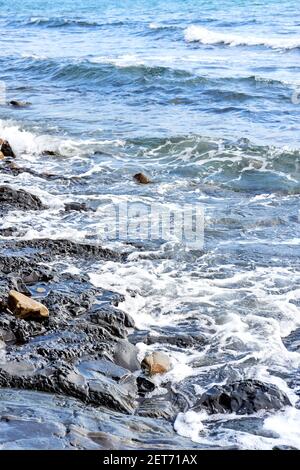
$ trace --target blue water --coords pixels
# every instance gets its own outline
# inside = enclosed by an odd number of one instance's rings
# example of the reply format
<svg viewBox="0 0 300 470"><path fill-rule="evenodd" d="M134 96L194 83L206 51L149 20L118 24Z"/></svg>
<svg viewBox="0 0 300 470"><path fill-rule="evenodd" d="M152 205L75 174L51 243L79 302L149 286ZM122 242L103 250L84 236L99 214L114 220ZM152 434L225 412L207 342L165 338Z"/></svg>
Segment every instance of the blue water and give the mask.
<svg viewBox="0 0 300 470"><path fill-rule="evenodd" d="M203 389L224 379L224 374L236 378L258 377L277 384L289 393L294 406L280 414L265 418L271 437L248 426L247 432L219 422L217 430L210 421L204 421L205 433L195 438L199 444L222 445L234 444L244 448L270 448L277 443L300 446L299 432L293 431L299 424L296 378L299 373L300 353L287 351L281 339L300 326L299 218L300 170L300 21L299 2L292 0L224 0L220 1L180 0L69 1L9 0L0 2L0 80L6 84L7 100L18 99L32 102L26 109L0 105L0 137L9 138L21 165L73 178L69 181L47 181L26 173L13 178L0 173L0 180L32 190L50 205L50 210L37 215L9 214L3 226L17 225L20 237L62 236L79 239L94 238L98 221L93 213L61 216L59 209L65 201L85 201L95 208L117 201L150 201L175 206L181 203L202 203L205 209L205 248L201 255L167 244L156 248L145 246L143 255L137 249L127 266L110 263L96 266L92 274L95 284L125 293L133 284L138 294L135 305L127 298L126 308L144 327L165 333L170 324L179 331L192 328L209 337L207 352L171 350L176 365L170 379L179 384L187 378ZM147 171L154 185L137 186L131 176L139 171ZM42 150L59 150L60 157L42 156ZM115 249L123 249L122 243L116 242Z"/></svg>

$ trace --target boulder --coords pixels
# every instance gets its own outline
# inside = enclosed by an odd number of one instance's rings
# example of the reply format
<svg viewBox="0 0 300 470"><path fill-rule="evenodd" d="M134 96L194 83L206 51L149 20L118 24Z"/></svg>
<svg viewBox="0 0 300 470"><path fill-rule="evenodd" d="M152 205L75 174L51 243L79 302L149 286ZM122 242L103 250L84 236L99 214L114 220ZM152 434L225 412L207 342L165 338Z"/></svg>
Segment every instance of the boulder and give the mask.
<svg viewBox="0 0 300 470"><path fill-rule="evenodd" d="M72 211L76 211L80 212L87 211L89 210L87 204L85 203L74 202L64 203L65 211L67 212Z"/></svg>
<svg viewBox="0 0 300 470"><path fill-rule="evenodd" d="M25 210L39 210L45 208L45 207L41 201L38 197L23 190L17 190L8 186L0 186L0 212L8 209Z"/></svg>
<svg viewBox="0 0 300 470"><path fill-rule="evenodd" d="M12 100L8 103L11 105L15 107L25 107L30 105L31 103L26 101Z"/></svg>
<svg viewBox="0 0 300 470"><path fill-rule="evenodd" d="M133 177L135 180L137 182L141 184L149 184L151 182L150 179L144 174L142 173L138 173L133 176Z"/></svg>
<svg viewBox="0 0 300 470"><path fill-rule="evenodd" d="M137 357L137 348L126 340L121 338L117 343L115 348L114 355L114 362L118 365L132 372L136 371L140 368L140 364Z"/></svg>
<svg viewBox="0 0 300 470"><path fill-rule="evenodd" d="M42 150L42 155L45 156L60 156L59 152L54 150L44 150L43 152Z"/></svg>
<svg viewBox="0 0 300 470"><path fill-rule="evenodd" d="M142 362L142 367L148 371L150 375L160 374L168 372L171 368L171 364L170 359L168 355L162 352L153 352L153 353L146 356Z"/></svg>
<svg viewBox="0 0 300 470"><path fill-rule="evenodd" d="M286 394L280 391L278 387L272 384L265 384L257 380L248 379L250 380L241 381L221 386L218 385L214 386L201 396L192 409L198 411L204 409L209 413L226 413L251 414L256 412L261 409L269 410L272 409L278 410L283 407L291 404Z"/></svg>
<svg viewBox="0 0 300 470"><path fill-rule="evenodd" d="M23 294L13 290L9 292L8 302L7 303L8 307L18 318L23 319L43 319L49 317L49 312L47 308L42 304L29 297L28 297Z"/></svg>
<svg viewBox="0 0 300 470"><path fill-rule="evenodd" d="M0 150L3 156L6 157L11 157L15 158L15 155L8 141L0 138Z"/></svg>
<svg viewBox="0 0 300 470"><path fill-rule="evenodd" d="M138 376L140 377L137 377L137 382L138 392L141 397L145 397L146 395L147 394L153 392L155 389L155 383L148 379L148 378L142 376Z"/></svg>

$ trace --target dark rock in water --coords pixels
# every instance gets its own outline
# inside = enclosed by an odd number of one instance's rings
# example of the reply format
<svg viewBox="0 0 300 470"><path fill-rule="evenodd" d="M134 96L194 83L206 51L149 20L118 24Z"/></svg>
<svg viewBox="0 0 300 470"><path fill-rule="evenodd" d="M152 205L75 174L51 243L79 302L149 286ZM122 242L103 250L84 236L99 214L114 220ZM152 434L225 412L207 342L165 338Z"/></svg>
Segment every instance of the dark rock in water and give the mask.
<svg viewBox="0 0 300 470"><path fill-rule="evenodd" d="M105 325L106 329L108 327L111 333L116 336L122 338L127 337L127 328L134 327L134 323L130 316L118 309L114 309L111 307L107 308L96 304L96 308L94 306L90 315L90 320L98 325Z"/></svg>
<svg viewBox="0 0 300 470"><path fill-rule="evenodd" d="M44 150L42 153L42 155L47 156L60 156L60 155L58 151L50 150Z"/></svg>
<svg viewBox="0 0 300 470"><path fill-rule="evenodd" d="M29 106L32 104L29 102L25 101L13 100L12 100L8 103L11 105L15 107L24 107Z"/></svg>
<svg viewBox="0 0 300 470"><path fill-rule="evenodd" d="M114 362L120 366L125 368L133 372L140 369L140 364L137 357L137 348L126 340L121 339L117 343L114 353Z"/></svg>
<svg viewBox="0 0 300 470"><path fill-rule="evenodd" d="M295 450L300 450L297 448L292 446L286 445L277 445L272 448L272 450L278 451Z"/></svg>
<svg viewBox="0 0 300 470"><path fill-rule="evenodd" d="M8 186L0 186L0 212L6 210L16 210L14 209L23 210L40 210L46 208L38 197L23 190L17 190L12 188Z"/></svg>
<svg viewBox="0 0 300 470"><path fill-rule="evenodd" d="M0 150L4 156L5 157L11 157L15 158L15 154L12 149L8 141L0 138Z"/></svg>
<svg viewBox="0 0 300 470"><path fill-rule="evenodd" d="M84 211L88 211L89 209L86 204L87 203L71 202L69 203L65 203L65 210L66 212L73 211L77 211L81 212Z"/></svg>
<svg viewBox="0 0 300 470"><path fill-rule="evenodd" d="M54 256L83 258L86 259L90 258L94 260L108 259L122 261L126 260L126 255L119 254L109 249L103 249L100 245L83 243L78 243L68 240L63 240L59 239L55 240L49 239L37 239L35 240L18 241L9 243L7 242L6 246L10 248L10 250L17 250L20 252L23 248L25 253L31 250L31 259L37 261L52 261ZM1 200L1 186L0 188L0 202Z"/></svg>
<svg viewBox="0 0 300 470"><path fill-rule="evenodd" d="M141 376L140 375L137 379L138 392L141 397L143 397L147 394L155 390L155 385L152 381L145 377Z"/></svg>
<svg viewBox="0 0 300 470"><path fill-rule="evenodd" d="M0 241L0 339L7 347L5 359L0 358L0 387L40 391L75 397L85 403L101 406L124 413L131 413L136 409L137 389L136 377L131 374L130 370L139 367L135 347L125 340L128 328L133 326L132 318L115 307L125 298L121 295L95 287L91 284L87 275L73 275L69 273L63 273L55 266L46 266L51 260L65 261L67 256L77 262L93 263L95 259L110 259L123 260L119 255L109 250L105 250L97 245L80 244L63 240L24 240L20 241ZM26 320L12 315L13 306L5 301L11 288L34 298L50 312L50 317L40 322L33 321L26 315ZM112 361L115 356L123 368ZM32 300L28 297L22 297L28 302Z"/></svg>
<svg viewBox="0 0 300 470"><path fill-rule="evenodd" d="M87 379L75 368L62 364L53 364L47 367L41 363L38 369L32 361L13 361L0 364L0 386L22 389L33 390L55 393L64 394L78 398L87 403L94 404L98 406L102 405L117 411L131 413L134 409L134 402L137 390L134 378L130 381L124 380L119 383L100 374L92 379Z"/></svg>
<svg viewBox="0 0 300 470"><path fill-rule="evenodd" d="M55 394L13 389L0 389L0 432L1 450L37 449L41 450L48 449L76 450L133 449L178 449L197 448L196 444L176 434L171 424L165 421L155 422L152 419L131 415L129 420L128 415L95 406L90 406L75 398L61 397Z"/></svg>
<svg viewBox="0 0 300 470"><path fill-rule="evenodd" d="M215 386L203 394L192 409L197 411L203 409L210 413L226 413L251 414L263 409L267 410L272 409L278 410L283 407L291 404L287 396L276 386L272 384L265 384L257 380L246 380L222 386Z"/></svg>
<svg viewBox="0 0 300 470"><path fill-rule="evenodd" d="M177 346L179 348L187 348L187 347L191 348L193 347L197 349L202 349L207 343L207 339L200 335L188 335L184 334L170 335L162 335L156 336L149 334L145 339L145 343L149 345L158 344L168 344L173 346Z"/></svg>
<svg viewBox="0 0 300 470"><path fill-rule="evenodd" d="M180 393L175 390L169 385L168 387L169 389L167 393L162 395L156 395L150 398L144 398L140 399L140 404L136 411L137 415L145 417L158 418L163 418L169 420L174 420L179 412L183 412L187 411L189 405L185 397Z"/></svg>
<svg viewBox="0 0 300 470"><path fill-rule="evenodd" d="M300 351L300 328L298 328L289 334L291 335L286 336L288 337L282 338L282 340L285 346L289 351L293 351L296 352Z"/></svg>
<svg viewBox="0 0 300 470"><path fill-rule="evenodd" d="M8 228L4 228L0 229L0 236L6 237L10 237L11 236L15 233L16 229L13 227L6 227Z"/></svg>
<svg viewBox="0 0 300 470"><path fill-rule="evenodd" d="M17 165L14 161L11 161L8 156L3 162L1 169L2 173L3 173L15 176L25 173L35 176L40 179L40 178L50 180L71 181L73 177L69 177L62 175L55 174L47 172L39 172L29 168ZM1 161L1 154L0 159Z"/></svg>
<svg viewBox="0 0 300 470"><path fill-rule="evenodd" d="M137 182L141 184L149 184L151 182L150 180L147 176L142 173L138 173L133 176L133 177L135 180Z"/></svg>

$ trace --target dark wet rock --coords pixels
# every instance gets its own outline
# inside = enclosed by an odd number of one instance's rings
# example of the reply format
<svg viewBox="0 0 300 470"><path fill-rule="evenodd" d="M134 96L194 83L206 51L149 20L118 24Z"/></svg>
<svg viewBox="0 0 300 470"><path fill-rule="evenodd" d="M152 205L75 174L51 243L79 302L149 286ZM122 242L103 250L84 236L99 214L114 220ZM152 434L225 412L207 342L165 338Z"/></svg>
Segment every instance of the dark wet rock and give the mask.
<svg viewBox="0 0 300 470"><path fill-rule="evenodd" d="M148 398L141 398L139 402L139 406L136 411L137 415L145 417L158 418L162 418L168 420L174 420L179 412L183 412L187 411L189 404L183 394L179 393L170 386L166 394L160 395L156 395Z"/></svg>
<svg viewBox="0 0 300 470"><path fill-rule="evenodd" d="M52 150L44 150L42 153L43 156L60 156L60 153L58 151Z"/></svg>
<svg viewBox="0 0 300 470"><path fill-rule="evenodd" d="M114 362L120 366L125 368L133 372L140 369L140 364L137 357L137 348L126 340L121 339L117 342L114 353Z"/></svg>
<svg viewBox="0 0 300 470"><path fill-rule="evenodd" d="M21 293L14 290L10 290L8 298L7 305L10 311L15 314L18 318L23 319L43 319L49 317L49 310L44 305L29 297Z"/></svg>
<svg viewBox="0 0 300 470"><path fill-rule="evenodd" d="M131 343L135 345L138 343L143 342L141 343L146 343L149 332L148 330L134 330L133 332L129 334L128 338Z"/></svg>
<svg viewBox="0 0 300 470"><path fill-rule="evenodd" d="M8 186L0 186L0 211L15 210L40 210L46 208L38 197L23 190L17 190L12 188Z"/></svg>
<svg viewBox="0 0 300 470"><path fill-rule="evenodd" d="M112 379L100 374L96 377L91 379L86 379L78 370L67 365L57 363L47 367L41 365L39 368L30 361L10 361L0 365L0 387L33 390L62 394L80 399L84 402L113 409L120 412L131 413L134 409L134 402L137 390L135 380L128 378L117 382Z"/></svg>
<svg viewBox="0 0 300 470"><path fill-rule="evenodd" d="M5 157L10 157L15 158L15 154L12 149L8 141L0 138L0 150L4 156Z"/></svg>
<svg viewBox="0 0 300 470"><path fill-rule="evenodd" d="M7 157L4 161L1 162L1 172L5 174L8 174L13 176L17 176L24 173L27 173L40 179L51 180L72 181L72 177L65 176L47 172L42 172L36 171L31 168L29 168L17 165L14 161ZM0 160L1 161L1 157Z"/></svg>
<svg viewBox="0 0 300 470"><path fill-rule="evenodd" d="M88 211L89 209L86 203L72 202L68 202L70 203L65 203L64 207L66 212L74 211L83 212Z"/></svg>
<svg viewBox="0 0 300 470"><path fill-rule="evenodd" d="M132 413L136 408L137 388L136 378L129 371L137 367L135 347L126 341L127 328L133 328L133 321L129 316L115 307L125 299L122 295L96 288L91 284L87 275L74 275L67 273L62 273L54 267L50 267L46 264L54 259L63 260L68 256L77 260L81 258L85 261L99 259L122 259L116 254L95 245L79 244L62 240L45 240L23 241L2 241L0 259L0 340L7 348L5 359L0 365L0 386L25 390L35 390L75 397L86 403L104 407L126 413ZM27 319L18 318L11 314L11 310L15 310L14 306L5 300L12 287L26 294L26 301L30 301L30 296L49 310L50 316L41 323ZM113 363L114 356L118 359L120 366Z"/></svg>
<svg viewBox="0 0 300 470"><path fill-rule="evenodd" d="M286 445L277 445L272 448L272 450L276 451L280 451L295 450L300 450L297 448L292 446Z"/></svg>
<svg viewBox="0 0 300 470"><path fill-rule="evenodd" d="M155 384L151 380L146 377L142 376L139 376L137 379L138 392L141 397L143 397L147 394L154 391L155 389Z"/></svg>
<svg viewBox="0 0 300 470"><path fill-rule="evenodd" d="M94 244L78 243L68 240L63 240L59 239L55 240L49 239L38 239L34 240L26 240L10 242L6 242L6 247L12 250L24 250L24 255L30 251L30 257L35 261L52 261L54 256L66 257L66 256L78 258L91 258L95 261L105 259L117 260L121 261L126 259L126 256L112 251L112 250L103 248L99 245Z"/></svg>
<svg viewBox="0 0 300 470"><path fill-rule="evenodd" d="M171 364L169 356L163 352L155 351L144 358L142 362L142 367L146 370L147 370L150 375L161 374L168 372L171 368Z"/></svg>
<svg viewBox="0 0 300 470"><path fill-rule="evenodd" d="M300 328L298 328L292 332L286 337L282 339L284 344L289 351L297 352L300 351Z"/></svg>
<svg viewBox="0 0 300 470"><path fill-rule="evenodd" d="M14 100L12 100L8 103L12 106L17 107L26 107L31 105L31 103L26 101Z"/></svg>
<svg viewBox="0 0 300 470"><path fill-rule="evenodd" d="M2 255L0 252L0 280L1 278L1 273L5 275L6 284L12 288L23 283L27 285L33 284L39 282L48 282L55 276L50 266L40 265L32 260L28 252L27 255L21 256L14 254L9 250L6 253L4 248L2 248Z"/></svg>
<svg viewBox="0 0 300 470"><path fill-rule="evenodd" d="M11 227L6 227L8 228L4 228L0 229L0 236L6 237L10 237L11 236L15 233L16 229L17 228Z"/></svg>
<svg viewBox="0 0 300 470"><path fill-rule="evenodd" d="M127 377L131 375L127 369L121 367L106 359L99 359L97 360L81 360L77 365L77 369L87 378L92 379L97 378L98 375L101 374L111 378L119 382L123 380Z"/></svg>
<svg viewBox="0 0 300 470"><path fill-rule="evenodd" d="M149 334L145 339L145 343L149 345L158 344L166 344L178 347L179 348L191 348L202 349L207 344L207 340L204 336L200 335L188 335L184 334L168 335L157 335L159 336Z"/></svg>
<svg viewBox="0 0 300 470"><path fill-rule="evenodd" d="M257 380L246 380L221 386L215 386L202 395L193 408L196 411L204 409L210 413L226 413L249 414L255 413L261 409L267 410L272 409L278 410L285 406L290 405L288 397L276 386L272 384L265 384Z"/></svg>
<svg viewBox="0 0 300 470"><path fill-rule="evenodd" d="M134 327L134 323L130 316L124 312L118 309L110 307L108 308L101 306L96 305L96 309L94 306L90 315L90 320L94 323L98 325L102 325L109 328L110 332L114 335L118 337L123 338L127 337L128 332L126 328L130 328Z"/></svg>
<svg viewBox="0 0 300 470"><path fill-rule="evenodd" d="M53 394L22 390L0 389L0 450L19 449L75 449L97 450L114 448L119 449L166 449L190 449L199 446L176 434L171 423L161 420L156 422L152 419L131 415L129 420L127 415L82 403L74 398L63 397Z"/></svg>
<svg viewBox="0 0 300 470"><path fill-rule="evenodd" d="M150 180L145 174L141 173L138 173L133 176L133 177L135 181L141 184L149 184L151 182Z"/></svg>
<svg viewBox="0 0 300 470"><path fill-rule="evenodd" d="M21 345L27 343L30 339L43 334L47 331L46 330L45 325L40 323L16 319L10 314L2 312L0 316L0 336L8 345L13 344Z"/></svg>

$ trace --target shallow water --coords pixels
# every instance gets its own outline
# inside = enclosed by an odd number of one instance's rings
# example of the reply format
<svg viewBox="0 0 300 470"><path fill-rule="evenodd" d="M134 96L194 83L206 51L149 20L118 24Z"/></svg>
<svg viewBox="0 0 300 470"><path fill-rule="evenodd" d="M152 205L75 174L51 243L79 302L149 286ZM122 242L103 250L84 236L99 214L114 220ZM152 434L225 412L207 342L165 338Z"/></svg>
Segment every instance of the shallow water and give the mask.
<svg viewBox="0 0 300 470"><path fill-rule="evenodd" d="M206 346L198 350L163 346L172 358L173 368L166 377L179 385L188 381L199 395L211 385L241 378L256 378L276 384L288 394L293 406L276 413L263 413L245 418L234 416L180 415L174 424L177 433L194 441L199 447L236 445L241 448L271 448L279 443L300 448L298 404L300 353L287 347L282 339L300 326L299 217L300 174L299 115L300 105L295 100L299 88L300 14L296 1L154 1L101 2L97 1L47 2L29 1L2 1L0 27L5 33L0 40L0 78L7 86L7 99L22 99L32 102L31 107L16 109L4 105L0 107L0 137L10 140L21 166L61 176L50 180L24 173L16 177L0 173L0 183L6 182L39 195L50 208L37 214L10 212L2 222L3 227L14 226L20 238L44 237L98 240L102 212L109 204L127 201L163 204L176 210L184 203L203 205L205 213L204 250L191 251L175 241L127 245L119 240L99 241L130 254L126 264L111 261L90 267L89 275L95 285L125 294L126 301L120 307L132 315L138 327L158 333L198 332L206 338ZM66 201L86 202L98 212L60 214L59 210ZM150 174L153 184L139 187L131 176L140 171ZM141 344L139 354L162 346ZM58 157L41 155L44 150L59 151Z"/></svg>

